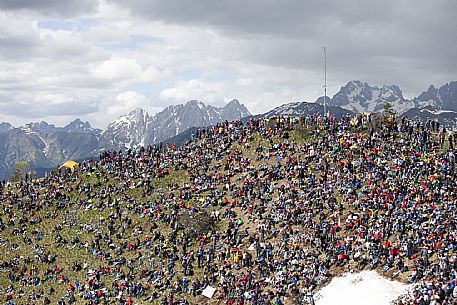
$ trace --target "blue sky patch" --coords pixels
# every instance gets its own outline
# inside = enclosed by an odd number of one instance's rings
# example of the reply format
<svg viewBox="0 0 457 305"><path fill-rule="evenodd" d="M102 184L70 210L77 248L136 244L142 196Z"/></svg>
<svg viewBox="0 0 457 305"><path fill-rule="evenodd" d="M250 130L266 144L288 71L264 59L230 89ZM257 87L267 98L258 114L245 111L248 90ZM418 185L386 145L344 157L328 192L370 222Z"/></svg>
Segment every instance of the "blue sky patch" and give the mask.
<svg viewBox="0 0 457 305"><path fill-rule="evenodd" d="M127 41L111 42L107 42L95 44L98 47L109 50L120 50L125 49L132 50L139 49L142 45L147 44L155 44L163 42L161 38L153 36L147 35L130 35L129 40Z"/></svg>
<svg viewBox="0 0 457 305"><path fill-rule="evenodd" d="M38 27L52 30L56 31L58 30L78 32L82 32L87 31L90 27L94 26L99 22L94 18L80 18L73 20L53 20L51 19L38 21Z"/></svg>

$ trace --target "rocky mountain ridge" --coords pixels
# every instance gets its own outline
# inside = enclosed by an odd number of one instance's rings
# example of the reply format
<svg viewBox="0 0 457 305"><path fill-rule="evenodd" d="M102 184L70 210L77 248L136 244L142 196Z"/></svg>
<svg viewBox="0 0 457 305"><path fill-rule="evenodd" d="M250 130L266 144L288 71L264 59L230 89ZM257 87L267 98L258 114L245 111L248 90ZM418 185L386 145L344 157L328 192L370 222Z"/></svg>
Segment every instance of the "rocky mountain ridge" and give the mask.
<svg viewBox="0 0 457 305"><path fill-rule="evenodd" d="M145 110L138 108L126 115L122 116L113 122L102 132L100 141L101 147L130 148L140 145L157 144L177 135L192 127L201 127L214 125L225 120L229 121L246 117L251 115L247 108L237 100L235 99L223 106L219 108L208 105L196 100L192 100L184 104L174 105L169 106L162 111L152 116L148 114Z"/></svg>
<svg viewBox="0 0 457 305"><path fill-rule="evenodd" d="M57 127L44 121L33 123L29 123L17 128L6 122L0 123L0 178L6 178L13 171L17 161L26 161L31 169L40 168L52 168L70 159L76 160L98 156L99 151L131 148L141 145L154 144L164 141L177 135L192 127L200 127L213 125L226 120L230 121L251 115L247 108L237 100L233 100L221 108L210 106L198 101L190 101L185 104L169 106L162 111L152 116L142 109L138 108L114 121L104 130L92 128L89 122L83 122L77 119L63 127Z"/></svg>
<svg viewBox="0 0 457 305"><path fill-rule="evenodd" d="M302 102L294 102L286 104L281 105L277 107L262 115L266 117L271 117L280 115L285 116L323 115L324 113L324 109L323 105L316 103L312 103L304 101ZM344 115L352 115L355 113L337 106L328 106L328 111L330 113L338 118Z"/></svg>
<svg viewBox="0 0 457 305"><path fill-rule="evenodd" d="M351 111L357 113L382 111L385 103L389 103L393 105L393 109L400 115L413 108L422 108L427 106L431 106L439 110L448 110L457 111L457 81L450 82L437 89L432 85L418 96L412 99L405 99L401 90L397 85L370 86L368 83L355 80L349 82L338 91L332 98L327 97L327 106L337 106ZM324 103L324 97L319 97L316 102L320 104Z"/></svg>
<svg viewBox="0 0 457 305"><path fill-rule="evenodd" d="M193 100L183 104L170 106L155 115L150 115L144 109L138 108L114 121L104 130L91 127L90 123L77 119L63 127L57 127L46 122L30 123L17 128L6 122L0 122L0 178L7 178L12 171L17 161L26 161L31 169L40 168L51 168L70 159L76 160L98 156L99 152L103 150L127 149L140 145L154 144L167 141L183 141L189 135L192 128L210 126L223 121L251 117L249 110L237 100L233 100L221 108L206 105L199 101ZM395 85L371 86L365 82L355 80L347 83L332 97L327 98L327 109L333 115L338 116L370 111L382 111L385 103L391 103L398 114L422 121L436 120L450 128L457 128L457 82L450 82L438 88L432 85L425 91L413 99L404 98L401 89ZM315 103L305 102L294 102L281 105L263 114L258 114L252 117L283 115L296 116L322 114L324 97L319 97Z"/></svg>

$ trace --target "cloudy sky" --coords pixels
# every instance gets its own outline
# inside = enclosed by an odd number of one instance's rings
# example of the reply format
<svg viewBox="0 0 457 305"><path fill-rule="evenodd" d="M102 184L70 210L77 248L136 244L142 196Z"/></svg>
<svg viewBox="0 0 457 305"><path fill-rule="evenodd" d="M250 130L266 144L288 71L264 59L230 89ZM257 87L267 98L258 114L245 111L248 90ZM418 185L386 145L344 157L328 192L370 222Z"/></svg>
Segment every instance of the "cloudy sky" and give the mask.
<svg viewBox="0 0 457 305"><path fill-rule="evenodd" d="M219 107L236 97L253 113L260 113L280 104L302 100L313 101L322 94L323 72L322 45L327 47L329 95L336 93L344 84L353 79L365 81L372 85L398 84L407 98L415 96L432 84L439 86L457 78L457 0L418 1L408 0L357 1L329 0L216 0L162 0L0 0L0 121L7 121L17 126L28 122L44 120L61 126L77 118L90 121L93 126L104 128L111 121L139 106L153 114L172 104L180 104L194 98Z"/></svg>

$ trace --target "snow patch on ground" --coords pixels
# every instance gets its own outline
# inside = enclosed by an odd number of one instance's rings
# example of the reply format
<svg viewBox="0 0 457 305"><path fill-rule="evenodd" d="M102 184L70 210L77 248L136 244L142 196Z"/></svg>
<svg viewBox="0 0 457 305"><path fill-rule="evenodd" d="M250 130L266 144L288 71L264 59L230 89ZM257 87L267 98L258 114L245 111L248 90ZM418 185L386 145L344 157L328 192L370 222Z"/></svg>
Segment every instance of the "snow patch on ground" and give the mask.
<svg viewBox="0 0 457 305"><path fill-rule="evenodd" d="M368 305L388 305L399 296L404 294L413 285L406 285L396 281L389 280L381 276L375 271L363 271L359 273L349 273L340 277L332 279L330 283L315 294L314 297L316 305Z"/></svg>

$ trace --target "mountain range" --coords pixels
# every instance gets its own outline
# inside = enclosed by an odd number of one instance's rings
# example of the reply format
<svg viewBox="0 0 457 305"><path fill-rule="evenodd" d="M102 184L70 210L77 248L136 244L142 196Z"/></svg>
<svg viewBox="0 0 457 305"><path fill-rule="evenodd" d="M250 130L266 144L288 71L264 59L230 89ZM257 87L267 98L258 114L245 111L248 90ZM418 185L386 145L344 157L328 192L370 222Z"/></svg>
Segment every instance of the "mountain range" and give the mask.
<svg viewBox="0 0 457 305"><path fill-rule="evenodd" d="M324 108L322 104L306 102L304 101L302 102L294 102L278 106L262 115L262 116L267 117L271 117L281 115L288 116L324 115ZM338 118L344 115L353 115L354 113L353 111L345 109L341 107L335 106L328 106L327 111Z"/></svg>
<svg viewBox="0 0 457 305"><path fill-rule="evenodd" d="M34 169L38 172L49 171L57 165L62 163L69 159L76 160L98 156L99 152L106 150L115 150L132 148L139 145L156 144L167 140L193 127L200 127L213 125L226 120L230 121L251 115L247 108L237 100L233 100L223 107L219 108L204 104L198 101L190 101L183 105L171 105L153 116L149 115L145 110L138 108L114 121L104 130L91 127L89 122L82 122L79 118L63 127L57 127L44 121L37 123L30 123L17 128L6 122L0 123L0 178L7 178L14 169L17 161L27 162L30 169Z"/></svg>
<svg viewBox="0 0 457 305"><path fill-rule="evenodd" d="M279 115L293 116L323 114L324 97L320 97L314 102L295 102L281 105L265 113L252 116L248 109L236 99L219 108L194 100L178 105L172 105L153 115L148 114L144 109L138 108L110 123L105 130L94 128L88 123L77 119L62 128L46 122L30 123L20 127L15 127L6 122L0 122L0 178L7 178L14 169L17 161L27 161L29 168L41 172L51 169L69 159L76 160L98 156L99 151L131 148L141 145L156 144L162 142L183 143L197 127L210 126L226 120L256 117L269 117ZM338 117L363 112L382 111L385 103L390 103L398 114L424 121L431 119L439 121L451 128L457 127L457 82L451 82L437 88L432 85L425 91L413 99L404 98L401 89L395 85L371 86L365 82L355 80L347 83L332 97L327 97L326 103L328 112Z"/></svg>
<svg viewBox="0 0 457 305"><path fill-rule="evenodd" d="M389 103L393 105L393 109L400 115L413 108L422 108L427 106L431 106L439 110L457 111L457 82L451 82L446 84L439 88L436 88L432 85L425 91L418 96L412 99L408 99L404 98L401 89L395 85L371 86L365 82L365 84L358 80L349 82L344 86L331 98L327 98L327 105L340 107L356 113L382 111L385 103ZM316 102L323 105L324 97L320 97Z"/></svg>
<svg viewBox="0 0 457 305"><path fill-rule="evenodd" d="M109 124L107 128L102 132L100 140L102 148L128 148L140 145L155 144L166 140L179 134L192 127L197 127L210 126L226 120L229 121L252 115L242 103L235 99L220 109L195 100L190 101L184 104L170 106L153 116L150 116L145 110L138 108Z"/></svg>

